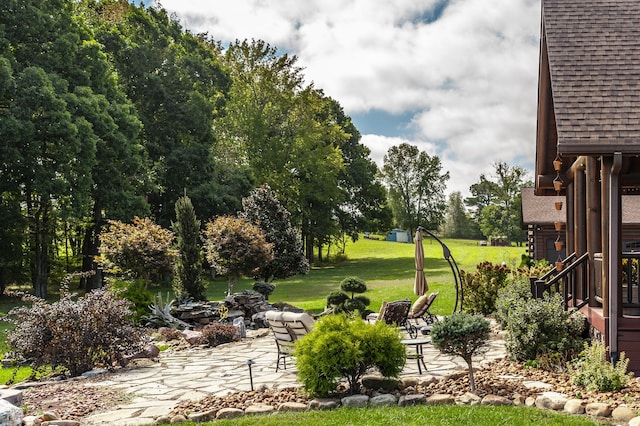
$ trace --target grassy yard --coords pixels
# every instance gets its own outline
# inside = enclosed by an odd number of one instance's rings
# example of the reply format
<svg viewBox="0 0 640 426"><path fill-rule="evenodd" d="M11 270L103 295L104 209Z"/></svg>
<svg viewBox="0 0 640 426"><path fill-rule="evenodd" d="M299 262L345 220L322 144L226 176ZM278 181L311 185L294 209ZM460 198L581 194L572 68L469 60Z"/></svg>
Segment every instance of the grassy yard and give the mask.
<svg viewBox="0 0 640 426"><path fill-rule="evenodd" d="M297 276L274 282L276 289L270 297L270 302L286 302L316 312L322 311L325 306L325 298L330 292L338 290L340 281L347 276L357 276L366 281L368 291L364 294L371 299L370 309L377 311L382 301L388 301L408 298L414 301L413 286L415 271L413 244L364 239L360 238L357 242L348 244L346 250L347 260L338 263L315 267L307 276ZM430 238L425 238L423 243L425 254L425 273L429 287L429 292L438 291L439 295L433 305L432 312L436 314L451 314L455 301L454 279L448 263L444 258L441 244ZM480 246L477 241L463 240L444 240L461 270L472 271L479 262L486 261L497 263L505 262L512 267L516 267L525 251L525 247L492 247ZM217 278L209 286L207 291L209 299L218 300L222 298L226 289L226 281ZM251 288L253 280L244 279L237 284L234 291Z"/></svg>
<svg viewBox="0 0 640 426"><path fill-rule="evenodd" d="M305 276L297 276L274 282L276 289L270 297L270 303L286 302L310 311L321 312L325 308L326 297L330 292L339 290L339 284L346 276L357 276L365 280L368 290L365 294L371 301L369 308L375 311L379 310L381 302L408 298L414 301L416 297L413 293L413 283L415 274L414 253L414 245L409 243L386 242L380 236L380 240L360 239L354 243L350 242L346 248L346 260L315 267ZM425 238L423 243L425 254L425 273L429 286L429 292L438 291L439 295L430 311L436 314L451 314L455 301L454 279L450 267L444 258L441 244L430 238ZM506 262L510 266L517 266L521 256L525 251L524 247L492 247L480 246L477 241L461 240L445 240L447 245L461 270L473 270L477 264L483 261L490 261L496 263ZM222 276L211 281L207 289L208 300L223 300L227 287L226 281ZM8 328L8 324L0 322L0 357L8 350L4 337L4 331ZM0 314L4 314L19 302L4 298L0 303ZM0 384L5 383L14 375L14 368L1 368L0 373ZM244 278L235 286L234 292L252 288L253 279ZM31 369L22 367L15 378L16 382L24 379L32 373ZM151 290L162 293L164 299L167 292L171 293L171 288L169 286ZM51 289L52 295L58 289Z"/></svg>
<svg viewBox="0 0 640 426"><path fill-rule="evenodd" d="M299 425L303 426L328 425L352 426L367 425L401 425L408 426L419 425L486 426L506 425L513 426L546 425L583 426L600 424L585 416L575 416L532 408L510 406L506 407L441 405L443 406L426 406L358 409L344 408L328 411L313 411L302 413L280 413L276 415L255 417L247 416L232 420L220 420L213 422L204 423L205 425L228 426L246 426L258 424L262 426L280 426ZM186 425L192 425L195 423L182 423Z"/></svg>

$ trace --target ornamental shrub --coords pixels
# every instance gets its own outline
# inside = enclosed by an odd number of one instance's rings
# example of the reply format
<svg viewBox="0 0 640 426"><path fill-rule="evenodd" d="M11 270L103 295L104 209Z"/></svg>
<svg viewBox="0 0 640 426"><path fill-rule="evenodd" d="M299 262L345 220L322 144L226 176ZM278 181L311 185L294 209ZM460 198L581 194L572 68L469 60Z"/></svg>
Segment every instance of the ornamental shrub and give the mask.
<svg viewBox="0 0 640 426"><path fill-rule="evenodd" d="M64 293L60 300L51 304L42 299L22 294L24 300L31 302L31 306L14 307L3 319L14 324L15 328L8 332L7 342L17 356L29 362L35 370L50 366L55 370L62 368L73 378L100 365L110 369L115 364L126 365L126 356L139 352L145 343L144 334L141 330L133 325L131 303L108 290L97 289L74 301L71 294Z"/></svg>
<svg viewBox="0 0 640 426"><path fill-rule="evenodd" d="M358 312L360 317L364 318L369 312L366 307L370 305L370 299L362 295L355 296L356 293L364 293L367 289L365 282L361 279L355 276L351 276L343 279L340 284L341 291L337 291L330 293L327 297L327 303L328 307L332 308L334 313L349 313Z"/></svg>
<svg viewBox="0 0 640 426"><path fill-rule="evenodd" d="M603 392L614 391L627 387L629 382L633 376L633 372L627 372L629 361L623 351L620 355L620 357L615 366L606 359L607 349L602 342L594 341L590 346L586 341L584 344L584 349L579 358L574 364L569 366L569 370L572 377L572 381L575 385L583 387L591 391L595 390Z"/></svg>
<svg viewBox="0 0 640 426"><path fill-rule="evenodd" d="M216 322L214 322L204 326L201 331L200 344L205 344L211 347L214 347L226 343L234 342L240 340L235 325Z"/></svg>
<svg viewBox="0 0 640 426"><path fill-rule="evenodd" d="M307 392L313 397L326 397L336 392L340 378L347 379L350 394L359 393L361 377L370 369L375 368L385 377L397 378L404 366L406 359L405 349L397 330L381 321L371 325L360 318L353 318L343 314L325 316L316 322L312 331L296 342L295 355L299 378Z"/></svg>
<svg viewBox="0 0 640 426"><path fill-rule="evenodd" d="M489 315L495 311L495 302L497 298L498 291L506 285L510 270L506 265L496 265L489 262L482 262L476 266L476 271L472 273L461 271L461 281L463 292L463 308L465 312L474 314Z"/></svg>
<svg viewBox="0 0 640 426"><path fill-rule="evenodd" d="M506 319L506 328L508 332L505 341L506 348L510 357L518 361L539 360L550 360L562 363L566 360L574 359L581 350L584 340L582 336L585 327L583 315L573 310L564 311L562 296L558 294L546 295L541 299L515 299L512 303Z"/></svg>
<svg viewBox="0 0 640 426"><path fill-rule="evenodd" d="M431 337L433 345L445 354L450 354L460 356L467 362L470 381L471 391L475 391L475 384L472 363L472 356L484 352L486 341L489 337L490 329L490 323L482 317L465 313L455 313L450 316L446 317L441 321L435 322L431 331Z"/></svg>
<svg viewBox="0 0 640 426"><path fill-rule="evenodd" d="M528 278L523 275L518 275L506 285L506 286L498 290L498 294L495 303L495 310L494 317L499 325L506 330L509 313L514 307L527 302L533 298L531 291L531 285Z"/></svg>

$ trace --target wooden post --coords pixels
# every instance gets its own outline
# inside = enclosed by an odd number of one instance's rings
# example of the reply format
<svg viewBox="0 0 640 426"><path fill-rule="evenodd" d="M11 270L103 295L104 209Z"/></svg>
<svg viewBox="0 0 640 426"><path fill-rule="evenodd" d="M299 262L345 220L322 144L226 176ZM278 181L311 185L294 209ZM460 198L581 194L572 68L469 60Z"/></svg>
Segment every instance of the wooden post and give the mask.
<svg viewBox="0 0 640 426"><path fill-rule="evenodd" d="M588 157L586 160L586 209L587 213L586 222L587 251L589 252L589 261L588 276L587 280L588 286L589 306L594 307L599 305L595 298L596 294L596 282L594 262L595 253L602 253L602 248L600 214L600 193L598 181L598 165L596 157Z"/></svg>

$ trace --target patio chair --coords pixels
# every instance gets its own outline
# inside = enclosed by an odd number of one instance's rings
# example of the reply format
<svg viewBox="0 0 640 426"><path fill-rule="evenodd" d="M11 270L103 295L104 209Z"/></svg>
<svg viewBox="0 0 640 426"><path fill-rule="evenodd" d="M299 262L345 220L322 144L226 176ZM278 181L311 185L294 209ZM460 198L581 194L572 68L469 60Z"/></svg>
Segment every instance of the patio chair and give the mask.
<svg viewBox="0 0 640 426"><path fill-rule="evenodd" d="M286 371L286 357L292 357L295 346L295 341L307 334L313 327L314 320L308 313L300 313L276 311L266 311L265 317L273 334L277 346L278 354L276 368L276 373L279 369L281 361L282 365Z"/></svg>
<svg viewBox="0 0 640 426"><path fill-rule="evenodd" d="M381 310L379 314L371 314L367 316L367 320L382 320L389 325L393 325L404 328L411 338L417 338L417 328L412 324L410 322L408 317L411 306L411 302L408 300L402 300L391 302L383 302Z"/></svg>
<svg viewBox="0 0 640 426"><path fill-rule="evenodd" d="M422 319L427 326L431 325L438 320L436 316L432 314L429 310L431 305L438 295L438 292L433 292L428 295L424 295L419 297L414 303L409 314L408 318L415 320L417 326L418 320Z"/></svg>

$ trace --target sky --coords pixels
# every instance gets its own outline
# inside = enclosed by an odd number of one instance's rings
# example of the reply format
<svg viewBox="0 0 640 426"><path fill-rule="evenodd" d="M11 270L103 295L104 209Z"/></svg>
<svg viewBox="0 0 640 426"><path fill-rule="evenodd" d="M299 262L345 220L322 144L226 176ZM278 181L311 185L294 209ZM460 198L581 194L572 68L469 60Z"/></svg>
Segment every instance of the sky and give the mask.
<svg viewBox="0 0 640 426"><path fill-rule="evenodd" d="M362 135L361 142L371 150L371 158L381 167L388 148L405 142L441 159L443 170L451 173L446 192L460 191L465 196L469 195L469 187L484 174L491 179L497 161L525 168L531 180L535 157L535 139L540 22L540 0L160 0L161 6L178 19L184 28L194 33L205 32L224 46L238 39L260 39L288 54L296 55L307 81L340 103Z"/></svg>

